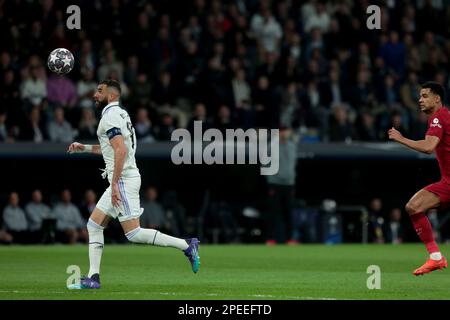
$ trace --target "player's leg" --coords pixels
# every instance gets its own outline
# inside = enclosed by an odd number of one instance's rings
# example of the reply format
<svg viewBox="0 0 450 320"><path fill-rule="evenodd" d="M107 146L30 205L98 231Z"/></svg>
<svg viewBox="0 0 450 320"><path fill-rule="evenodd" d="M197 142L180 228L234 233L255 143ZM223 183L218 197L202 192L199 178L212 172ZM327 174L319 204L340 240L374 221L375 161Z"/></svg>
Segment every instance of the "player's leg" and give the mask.
<svg viewBox="0 0 450 320"><path fill-rule="evenodd" d="M104 236L103 232L111 218L107 215L100 209L97 206L92 213L88 221L87 226L88 235L89 241L89 257L90 267L88 277L91 277L95 274L100 274L100 269L101 259L103 251L104 245Z"/></svg>
<svg viewBox="0 0 450 320"><path fill-rule="evenodd" d="M422 241L425 245L430 255L436 255L438 252L440 256L438 247L433 237L433 230L428 218L425 214L427 210L438 207L440 203L439 197L435 194L427 190L423 189L415 194L408 202L405 207L406 210L409 215L412 222L415 230L417 234Z"/></svg>
<svg viewBox="0 0 450 320"><path fill-rule="evenodd" d="M187 239L183 239L171 236L154 229L141 228L138 218L120 221L125 234L125 235L130 242L137 243L147 244L164 247L172 247L183 251L190 261L193 272L197 274L200 263L198 253L199 242L197 238Z"/></svg>
<svg viewBox="0 0 450 320"><path fill-rule="evenodd" d="M443 258L438 246L434 239L432 227L427 216L425 214L428 209L439 207L440 203L440 199L438 195L425 189L421 189L409 200L405 207L406 210L409 215L415 230L420 239L425 245L427 250L430 255L430 259L421 267L415 270L413 274L417 275L424 274L443 267L446 267L446 263L445 258Z"/></svg>
<svg viewBox="0 0 450 320"><path fill-rule="evenodd" d="M108 187L98 202L87 223L87 227L89 242L89 262L90 266L88 276L81 279L81 289L96 289L100 288L100 267L104 244L104 236L103 231L111 219L117 216L111 201L111 188Z"/></svg>
<svg viewBox="0 0 450 320"><path fill-rule="evenodd" d="M141 228L140 225L139 218L143 211L140 207L139 191L140 187L140 178L130 178L128 179L120 179L119 184L119 190L121 198L120 207L121 214L119 216L119 220L126 236L129 241L136 243L141 243L164 247L172 247L183 251L191 263L192 269L195 274L198 270L199 266L199 261L198 250L199 242L197 238L187 239L187 240L171 236L154 229Z"/></svg>
<svg viewBox="0 0 450 320"><path fill-rule="evenodd" d="M121 221L121 225L128 240L135 243L144 243L153 245L158 246L167 247L171 247L176 248L182 250L186 250L189 246L186 241L186 240L170 236L159 231L154 229L141 228L140 223L138 218L134 218L126 221Z"/></svg>

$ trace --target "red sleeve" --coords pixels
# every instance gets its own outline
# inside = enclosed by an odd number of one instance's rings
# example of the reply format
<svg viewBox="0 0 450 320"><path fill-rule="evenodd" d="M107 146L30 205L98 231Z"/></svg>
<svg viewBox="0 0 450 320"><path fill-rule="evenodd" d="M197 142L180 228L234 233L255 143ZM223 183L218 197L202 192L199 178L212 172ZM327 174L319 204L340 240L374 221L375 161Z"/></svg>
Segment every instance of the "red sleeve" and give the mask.
<svg viewBox="0 0 450 320"><path fill-rule="evenodd" d="M426 133L426 135L435 136L439 138L440 139L442 139L443 133L444 132L442 116L440 115L435 115L430 119L428 129Z"/></svg>

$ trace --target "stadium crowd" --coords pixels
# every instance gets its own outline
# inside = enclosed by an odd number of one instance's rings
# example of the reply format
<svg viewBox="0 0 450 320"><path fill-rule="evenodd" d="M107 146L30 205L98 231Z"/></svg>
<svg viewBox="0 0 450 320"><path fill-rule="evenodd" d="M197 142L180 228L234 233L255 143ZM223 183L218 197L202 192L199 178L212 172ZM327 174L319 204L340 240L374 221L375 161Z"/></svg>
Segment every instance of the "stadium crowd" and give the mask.
<svg viewBox="0 0 450 320"><path fill-rule="evenodd" d="M124 104L131 116L140 143L170 140L172 131L181 127L193 130L193 120L202 120L204 128L292 128L302 141L312 142L329 141L387 141L386 130L393 126L412 139L422 138L427 128L427 119L417 108L418 90L422 82L434 79L450 91L450 7L445 0L356 1L288 0L189 0L184 1L144 0L81 0L81 30L68 30L66 25L68 1L41 0L37 1L18 0L0 2L0 144L22 141L67 143L77 140L81 142L96 140L96 130L100 115L92 99L98 81L111 77L121 82ZM96 200L95 192L87 190L85 200L74 205L69 189L62 191L60 203L54 199L43 205L41 192L37 190L31 195L19 195L31 201L23 208L17 193L12 192L2 212L1 242L45 242L57 241L73 243L86 241L85 222ZM175 236L183 234L183 210L181 205L156 204L156 190L146 190L144 210L153 216L143 216L142 225L162 229ZM375 200L371 221L371 242L401 242L403 231L399 220L399 208L379 216ZM45 65L48 54L57 47L69 48L75 57L75 69L66 76L52 75ZM381 6L381 30L368 30L366 7L374 4ZM120 242L118 224L112 224L110 238Z"/></svg>
<svg viewBox="0 0 450 320"><path fill-rule="evenodd" d="M97 203L97 194L91 189L85 190L83 198L78 201L73 201L71 191L67 189L62 190L58 200L51 195L43 195L42 190L36 189L29 195L23 195L27 202L21 200L22 195L16 192L10 192L6 205L2 207L0 222L0 243L10 244L63 243L73 244L78 243L85 243L88 239L86 224L89 217ZM144 210L140 218L140 222L143 227L156 229L179 236L184 232L184 208L169 191L159 198L157 187L149 185L145 190L141 204ZM120 224L114 220L106 230L106 236L108 242L121 243L126 242Z"/></svg>
<svg viewBox="0 0 450 320"><path fill-rule="evenodd" d="M74 201L71 190L66 189L62 190L59 198L46 194L37 188L29 195L13 192L9 193L8 202L1 208L0 223L0 244L45 244L64 243L69 244L84 243L88 240L86 223L97 202L97 194L91 189L85 190L82 198ZM261 239L253 238L252 242L266 239L267 246L285 242L289 244L310 243L339 243L345 240L350 229L348 226L342 226L331 234L323 231L330 219L342 219L342 213L328 209L326 203L333 200L324 200L321 207L306 206L302 200L295 200L290 215L291 224L289 228L289 235L277 228L272 229L253 221L252 228L260 228L263 234ZM183 237L187 231L188 220L182 203L176 199L176 195L171 190L161 195L155 186L149 186L143 191L142 206L144 210L140 220L140 225ZM381 198L375 197L365 204L368 212L368 242L373 243L390 243L397 244L409 241L410 231L400 208L387 206ZM210 212L214 212L215 217L209 217L209 221L204 224L205 242L239 243L249 241L249 235L244 232L234 208L228 202L211 204ZM128 243L119 223L113 219L105 230L105 238L108 243ZM437 241L445 240L446 235L441 235L441 229L436 210L432 210L428 215L434 228ZM359 242L360 238L348 238L347 241ZM271 223L278 225L273 217L269 217Z"/></svg>
<svg viewBox="0 0 450 320"><path fill-rule="evenodd" d="M436 80L449 90L450 36L450 8L443 0L359 1L233 0L197 0L177 2L176 7L169 1L156 0L152 1L80 1L82 19L81 30L70 30L66 28L68 2L48 0L35 1L16 0L0 2L0 142L31 141L38 143L44 141L69 142L75 140L95 140L99 115L91 99L97 81L107 78L119 79L123 88L123 105L130 111L139 140L149 143L158 140L169 140L174 128L192 126L192 120L202 120L205 126L221 128L278 127L282 125L296 128L303 141L386 141L386 128L394 126L411 138L421 137L426 128L426 118L417 111L418 88L421 81ZM74 70L66 76L51 75L46 66L47 55L57 46L72 50L76 59ZM373 4L381 5L381 30L368 30L366 8Z"/></svg>

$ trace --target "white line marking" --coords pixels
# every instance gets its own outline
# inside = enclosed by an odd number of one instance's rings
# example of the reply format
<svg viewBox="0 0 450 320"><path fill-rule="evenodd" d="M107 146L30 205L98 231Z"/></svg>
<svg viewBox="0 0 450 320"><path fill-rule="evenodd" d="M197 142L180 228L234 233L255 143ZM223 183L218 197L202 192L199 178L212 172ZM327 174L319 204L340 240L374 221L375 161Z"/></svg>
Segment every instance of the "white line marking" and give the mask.
<svg viewBox="0 0 450 320"><path fill-rule="evenodd" d="M134 295L153 294L169 296L196 296L201 297L205 296L209 297L224 296L233 296L231 297L239 296L245 298L270 298L287 299L310 300L336 300L336 298L322 297L294 296L290 296L266 294L254 294L244 295L240 294L214 293L207 293L203 294L197 293L163 292L147 292L127 291L123 292L117 291L110 291L112 292L105 291L87 290L89 292L95 293L116 294L122 295L125 294ZM86 290L77 290L57 291L43 291L21 290L0 290L0 293L32 294L69 294L86 293Z"/></svg>

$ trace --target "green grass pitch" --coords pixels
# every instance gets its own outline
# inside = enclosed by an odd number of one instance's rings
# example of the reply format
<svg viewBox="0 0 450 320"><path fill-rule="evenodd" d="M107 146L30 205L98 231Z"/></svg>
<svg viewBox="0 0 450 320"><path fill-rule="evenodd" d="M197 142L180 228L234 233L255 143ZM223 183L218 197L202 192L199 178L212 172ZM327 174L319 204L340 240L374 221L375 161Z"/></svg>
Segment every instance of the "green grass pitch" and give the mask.
<svg viewBox="0 0 450 320"><path fill-rule="evenodd" d="M425 261L427 254L422 244L386 245L359 245L348 244L331 246L322 245L276 246L269 247L261 245L204 245L200 246L201 266L199 274L193 274L187 260L182 253L175 249L136 245L105 245L102 261L102 290L67 290L66 285L67 276L66 270L69 265L80 265L82 274L88 271L88 246L0 246L0 299L151 299L156 300L175 299L179 300L214 299L262 300L321 299L450 299L450 268L415 278L410 272ZM366 268L371 265L378 265L381 270L381 290L369 290L366 285L369 275ZM441 251L450 258L450 246L441 244Z"/></svg>

